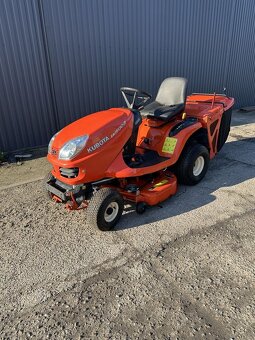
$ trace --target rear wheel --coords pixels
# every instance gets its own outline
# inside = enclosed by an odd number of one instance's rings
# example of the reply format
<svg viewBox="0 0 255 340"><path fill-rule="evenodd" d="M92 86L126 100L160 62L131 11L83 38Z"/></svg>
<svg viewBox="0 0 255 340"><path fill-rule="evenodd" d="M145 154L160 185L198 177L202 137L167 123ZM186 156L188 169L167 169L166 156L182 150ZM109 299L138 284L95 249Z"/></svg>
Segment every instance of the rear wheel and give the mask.
<svg viewBox="0 0 255 340"><path fill-rule="evenodd" d="M208 169L209 163L209 153L206 147L200 144L194 144L186 146L177 164L176 169L176 174L179 182L185 184L190 185L194 185L198 183L202 180L206 173Z"/></svg>
<svg viewBox="0 0 255 340"><path fill-rule="evenodd" d="M87 210L87 223L94 227L98 227L100 230L105 231L111 230L118 222L122 214L124 208L124 204L122 196L115 190L108 188L103 188L95 192L90 201Z"/></svg>

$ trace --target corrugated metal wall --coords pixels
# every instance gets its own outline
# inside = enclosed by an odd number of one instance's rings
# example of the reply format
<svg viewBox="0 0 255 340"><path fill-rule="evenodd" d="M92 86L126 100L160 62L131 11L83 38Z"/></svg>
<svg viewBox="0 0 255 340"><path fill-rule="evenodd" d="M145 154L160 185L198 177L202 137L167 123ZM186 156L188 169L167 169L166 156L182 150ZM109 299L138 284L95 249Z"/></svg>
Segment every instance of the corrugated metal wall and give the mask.
<svg viewBox="0 0 255 340"><path fill-rule="evenodd" d="M6 151L32 146L38 146L46 144L51 135L57 129L56 124L51 95L44 45L37 2L29 0L0 0L0 149Z"/></svg>
<svg viewBox="0 0 255 340"><path fill-rule="evenodd" d="M88 0L36 0L32 1L0 0L0 101L1 127L0 149L10 150L46 144L53 132L85 114L108 107L123 105L118 87L125 85L141 88L155 94L160 83L166 76L186 76L189 80L189 91L221 91L225 85L229 94L236 98L237 106L254 105L255 101L254 69L255 51L255 8L253 0Z"/></svg>

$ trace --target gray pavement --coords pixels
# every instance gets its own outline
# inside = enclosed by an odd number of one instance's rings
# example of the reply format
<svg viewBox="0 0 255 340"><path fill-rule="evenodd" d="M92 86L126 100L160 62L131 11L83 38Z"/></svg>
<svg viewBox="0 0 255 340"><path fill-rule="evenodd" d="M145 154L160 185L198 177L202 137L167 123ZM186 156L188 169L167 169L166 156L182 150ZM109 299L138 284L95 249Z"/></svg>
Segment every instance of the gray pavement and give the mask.
<svg viewBox="0 0 255 340"><path fill-rule="evenodd" d="M195 187L180 186L177 195L156 207L150 209L142 216L128 208L115 231L104 233L86 226L86 212L67 212L62 206L45 200L39 179L48 167L44 159L28 162L18 170L14 166L10 168L0 168L1 179L0 188L0 339L81 339L191 339L255 339L255 333L255 183L255 113L236 113L233 118L233 124L228 142L212 162L204 180ZM28 169L32 170L33 176L28 176Z"/></svg>

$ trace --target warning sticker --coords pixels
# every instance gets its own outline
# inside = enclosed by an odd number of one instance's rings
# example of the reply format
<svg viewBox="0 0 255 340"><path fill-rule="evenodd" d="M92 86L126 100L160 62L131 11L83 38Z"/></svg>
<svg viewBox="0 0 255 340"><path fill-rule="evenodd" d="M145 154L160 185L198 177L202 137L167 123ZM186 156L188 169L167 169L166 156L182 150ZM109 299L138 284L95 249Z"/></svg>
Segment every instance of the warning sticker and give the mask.
<svg viewBox="0 0 255 340"><path fill-rule="evenodd" d="M177 143L177 138L170 137L166 137L162 150L162 152L173 154Z"/></svg>

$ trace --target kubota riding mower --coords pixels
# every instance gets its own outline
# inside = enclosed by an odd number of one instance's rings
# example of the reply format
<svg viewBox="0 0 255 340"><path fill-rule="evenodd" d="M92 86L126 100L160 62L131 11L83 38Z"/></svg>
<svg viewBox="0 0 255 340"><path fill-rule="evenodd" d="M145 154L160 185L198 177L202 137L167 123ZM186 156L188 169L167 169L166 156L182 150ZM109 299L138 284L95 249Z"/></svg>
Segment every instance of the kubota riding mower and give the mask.
<svg viewBox="0 0 255 340"><path fill-rule="evenodd" d="M48 196L55 201L65 203L67 208L71 210L87 208L87 222L103 230L108 230L114 227L122 215L125 202L135 204L137 213L143 213L147 206L156 205L176 193L177 189L177 182L195 186L204 177L208 168L209 160L213 158L226 141L230 129L231 115L231 109L235 100L223 94L192 94L186 98L187 79L174 77L165 79L160 86L156 99L148 105L144 105L152 96L147 93L137 89L122 87L121 91L127 104L128 108L113 108L86 116L70 124L54 135L49 143L48 158L53 167L52 171L47 175L45 184Z"/></svg>

